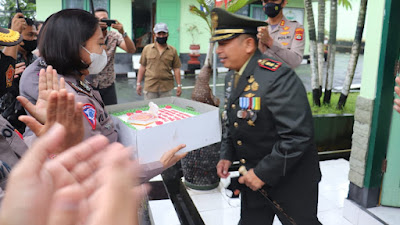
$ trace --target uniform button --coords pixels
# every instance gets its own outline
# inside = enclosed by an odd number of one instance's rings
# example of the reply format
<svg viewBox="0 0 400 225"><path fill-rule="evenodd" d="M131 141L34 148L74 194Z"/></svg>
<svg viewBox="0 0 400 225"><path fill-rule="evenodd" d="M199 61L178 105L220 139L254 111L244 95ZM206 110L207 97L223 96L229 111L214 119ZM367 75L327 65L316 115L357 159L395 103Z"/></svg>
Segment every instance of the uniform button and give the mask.
<svg viewBox="0 0 400 225"><path fill-rule="evenodd" d="M241 159L240 161L243 165L244 163L245 165L246 161L245 159Z"/></svg>
<svg viewBox="0 0 400 225"><path fill-rule="evenodd" d="M242 141L240 140L238 140L237 143L240 147L242 145Z"/></svg>
<svg viewBox="0 0 400 225"><path fill-rule="evenodd" d="M237 122L235 122L234 125L235 129L236 128L239 126Z"/></svg>
<svg viewBox="0 0 400 225"><path fill-rule="evenodd" d="M224 109L227 109L227 105L224 105Z"/></svg>
<svg viewBox="0 0 400 225"><path fill-rule="evenodd" d="M231 106L232 109L235 109L236 107L235 103L234 105L233 103Z"/></svg>

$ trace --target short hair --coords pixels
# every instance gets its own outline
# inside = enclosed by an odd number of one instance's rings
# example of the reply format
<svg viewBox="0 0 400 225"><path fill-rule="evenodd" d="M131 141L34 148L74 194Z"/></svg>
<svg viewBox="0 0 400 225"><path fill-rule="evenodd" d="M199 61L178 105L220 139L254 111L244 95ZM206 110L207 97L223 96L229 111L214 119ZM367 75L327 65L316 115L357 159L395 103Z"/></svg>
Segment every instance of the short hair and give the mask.
<svg viewBox="0 0 400 225"><path fill-rule="evenodd" d="M67 76L81 75L81 70L88 68L88 65L81 60L80 54L81 46L85 46L87 40L93 36L99 26L97 18L92 14L86 11L79 9L64 9L50 16L45 22L44 26L42 27L41 34L39 41L39 52L47 64L52 66L60 74Z"/></svg>
<svg viewBox="0 0 400 225"><path fill-rule="evenodd" d="M254 40L256 47L258 43L258 40L256 34L241 34L240 36L244 38L242 39L251 38Z"/></svg>
<svg viewBox="0 0 400 225"><path fill-rule="evenodd" d="M109 11L104 8L96 8L95 10L95 14L97 12L106 12L108 15L109 13L108 12Z"/></svg>
<svg viewBox="0 0 400 225"><path fill-rule="evenodd" d="M35 22L34 20L34 23L36 27L37 29L38 27L38 26L44 23L44 21L40 21L36 20Z"/></svg>

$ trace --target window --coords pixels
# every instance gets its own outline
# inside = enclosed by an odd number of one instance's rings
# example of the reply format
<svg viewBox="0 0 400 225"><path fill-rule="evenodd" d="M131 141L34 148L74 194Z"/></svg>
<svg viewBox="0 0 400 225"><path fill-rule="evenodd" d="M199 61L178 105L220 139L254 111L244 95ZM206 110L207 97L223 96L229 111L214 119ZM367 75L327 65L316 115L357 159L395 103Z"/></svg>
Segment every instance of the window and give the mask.
<svg viewBox="0 0 400 225"><path fill-rule="evenodd" d="M90 0L63 0L63 9L72 8L77 8L89 11L91 11ZM109 0L93 0L94 8L103 8L108 10L109 12Z"/></svg>

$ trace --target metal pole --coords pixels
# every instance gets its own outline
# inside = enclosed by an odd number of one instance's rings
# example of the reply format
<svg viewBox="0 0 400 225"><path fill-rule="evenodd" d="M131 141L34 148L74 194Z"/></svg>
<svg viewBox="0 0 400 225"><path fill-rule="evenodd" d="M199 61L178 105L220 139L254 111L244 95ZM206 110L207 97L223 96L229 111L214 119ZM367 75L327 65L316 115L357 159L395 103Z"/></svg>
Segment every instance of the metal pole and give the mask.
<svg viewBox="0 0 400 225"><path fill-rule="evenodd" d="M217 68L217 58L216 49L217 45L215 42L213 52L213 94L215 97L216 93L216 84Z"/></svg>

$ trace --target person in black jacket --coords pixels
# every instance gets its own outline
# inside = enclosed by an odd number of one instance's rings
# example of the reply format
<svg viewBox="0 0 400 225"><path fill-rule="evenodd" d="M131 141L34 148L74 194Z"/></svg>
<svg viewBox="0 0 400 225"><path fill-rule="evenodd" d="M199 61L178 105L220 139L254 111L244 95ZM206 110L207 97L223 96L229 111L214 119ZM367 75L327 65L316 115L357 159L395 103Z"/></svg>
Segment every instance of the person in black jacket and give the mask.
<svg viewBox="0 0 400 225"><path fill-rule="evenodd" d="M211 18L214 29L211 41L218 42L217 53L223 65L231 70L226 76L225 85L225 110L223 117L226 128L221 145L221 158L217 166L217 171L220 177L225 178L229 176L228 169L234 160L239 159L241 164L249 171L238 180L246 186L241 192L241 219L239 224L244 225L272 224L276 213L284 225L293 223L287 223L277 211L281 209L299 225L312 225L321 224L317 219L318 186L321 176L317 151L314 141L313 120L305 89L301 81L296 74L288 65L264 55L257 49L257 27L266 26L265 22L259 21L229 13L222 9L218 8L212 10ZM277 203L280 207L271 207L259 190L267 193L270 198Z"/></svg>

